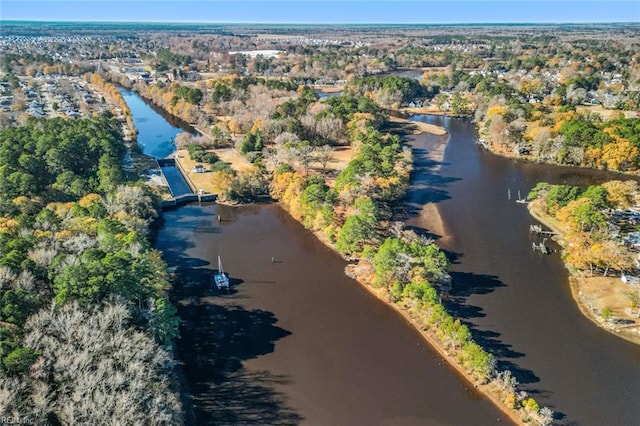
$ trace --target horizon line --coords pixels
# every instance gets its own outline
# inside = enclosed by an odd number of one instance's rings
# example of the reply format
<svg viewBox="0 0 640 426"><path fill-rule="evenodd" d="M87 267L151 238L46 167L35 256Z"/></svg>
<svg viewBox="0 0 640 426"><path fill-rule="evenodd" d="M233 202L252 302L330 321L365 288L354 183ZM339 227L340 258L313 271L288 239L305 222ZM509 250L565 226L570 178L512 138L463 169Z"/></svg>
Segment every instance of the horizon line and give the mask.
<svg viewBox="0 0 640 426"><path fill-rule="evenodd" d="M555 25L578 24L582 25L589 24L631 24L640 25L640 21L633 20L631 21L508 21L464 22L460 21L444 22L349 22L304 22L284 21L278 22L252 21L175 21L153 20L139 20L133 21L121 20L44 20L4 19L0 18L0 22L9 23L87 23L140 24L204 24L227 25L339 25L515 25L533 25L550 24Z"/></svg>

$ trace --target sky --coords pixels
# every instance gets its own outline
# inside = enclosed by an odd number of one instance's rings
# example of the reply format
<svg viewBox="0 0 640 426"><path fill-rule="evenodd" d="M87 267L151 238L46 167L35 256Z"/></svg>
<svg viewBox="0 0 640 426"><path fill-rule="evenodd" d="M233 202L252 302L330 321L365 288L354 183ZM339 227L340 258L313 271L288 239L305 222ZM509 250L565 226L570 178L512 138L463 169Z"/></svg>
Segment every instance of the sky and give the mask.
<svg viewBox="0 0 640 426"><path fill-rule="evenodd" d="M65 0L0 0L0 20L63 21L176 22L245 23L419 23L427 24L450 23L495 23L640 22L640 0L540 0L536 1L526 0L403 0L399 1L377 0L322 1L316 0L184 0Z"/></svg>

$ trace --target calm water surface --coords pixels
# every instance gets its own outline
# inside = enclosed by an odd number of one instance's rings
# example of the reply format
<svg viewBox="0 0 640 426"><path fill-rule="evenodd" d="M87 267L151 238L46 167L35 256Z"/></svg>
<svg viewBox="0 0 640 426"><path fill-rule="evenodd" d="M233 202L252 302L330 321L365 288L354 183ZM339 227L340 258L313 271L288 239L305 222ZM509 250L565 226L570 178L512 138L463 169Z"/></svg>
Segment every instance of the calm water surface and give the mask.
<svg viewBox="0 0 640 426"><path fill-rule="evenodd" d="M190 424L222 424L403 425L488 425L509 422L488 400L478 394L423 342L418 333L398 315L344 275L345 262L292 219L276 204L232 208L214 205L190 205L164 214L164 224L158 232L155 245L162 250L168 263L179 267L172 297L177 304L181 321L181 338L178 342L177 351L191 400L188 406ZM180 131L164 123L136 94L125 93L146 153L161 157L171 153L170 147L164 143ZM218 293L211 281L219 255L232 280L230 292ZM137 117L147 117L158 125L146 127ZM157 136L146 138L147 130Z"/></svg>
<svg viewBox="0 0 640 426"><path fill-rule="evenodd" d="M637 397L640 392L640 348L599 329L581 314L570 294L567 275L558 253L544 256L532 252L529 225L535 223L523 205L515 203L518 189L524 197L538 181L586 185L621 176L600 172L526 163L499 157L479 149L474 143L476 136L474 125L466 120L432 116L420 116L413 119L446 126L451 134L444 161L436 175L433 171L435 164L427 163L419 172L417 186L424 188L413 195L415 205L423 201L437 201L449 235L445 245L453 260L454 297L450 305L458 315L474 326L474 334L481 344L495 353L502 366L511 368L525 386L541 403L559 411L562 423L588 425L639 425L640 407ZM409 221L416 226L421 226L421 217L417 215ZM413 143L419 147L428 141L418 140ZM507 196L509 188L512 196L510 201Z"/></svg>
<svg viewBox="0 0 640 426"><path fill-rule="evenodd" d="M145 154L153 156L157 158L163 158L174 152L175 146L171 143L177 134L184 132L176 122L171 123L144 101L140 96L133 92L123 89L119 89L129 107L132 112L135 127L138 131L137 139Z"/></svg>
<svg viewBox="0 0 640 426"><path fill-rule="evenodd" d="M487 400L476 393L424 343L416 331L398 315L344 275L345 262L292 219L277 205L248 206L239 208L191 205L164 214L165 222L159 233L156 244L170 264L179 266L179 278L173 293L182 322L178 352L193 399L193 424L206 424L414 425L484 425L509 423ZM211 283L219 254L231 280L231 290L219 292ZM217 222L217 214L223 218L222 224Z"/></svg>

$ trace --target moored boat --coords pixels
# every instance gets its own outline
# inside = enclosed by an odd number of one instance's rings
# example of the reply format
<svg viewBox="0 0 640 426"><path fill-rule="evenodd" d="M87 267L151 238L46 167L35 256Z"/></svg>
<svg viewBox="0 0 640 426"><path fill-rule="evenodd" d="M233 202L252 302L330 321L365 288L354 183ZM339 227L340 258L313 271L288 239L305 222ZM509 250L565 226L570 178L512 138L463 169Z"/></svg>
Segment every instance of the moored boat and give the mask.
<svg viewBox="0 0 640 426"><path fill-rule="evenodd" d="M214 274L214 283L218 289L227 288L228 290L229 286L229 280L228 276L224 273L220 256L218 256L218 269L217 273Z"/></svg>

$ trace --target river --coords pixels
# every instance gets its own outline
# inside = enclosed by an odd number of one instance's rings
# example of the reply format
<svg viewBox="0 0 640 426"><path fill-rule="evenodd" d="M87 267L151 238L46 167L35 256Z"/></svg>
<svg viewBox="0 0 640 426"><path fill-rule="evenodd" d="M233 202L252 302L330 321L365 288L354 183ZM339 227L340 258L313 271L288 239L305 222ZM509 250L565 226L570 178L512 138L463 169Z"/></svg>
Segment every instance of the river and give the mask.
<svg viewBox="0 0 640 426"><path fill-rule="evenodd" d="M434 353L405 321L342 273L346 263L275 205L232 207L212 205L191 205L166 213L155 243L169 264L180 267L173 294L182 322L177 352L191 397L190 421L195 424L297 424L490 424L508 421L483 397L478 394ZM503 367L510 367L533 397L559 412L559 421L566 424L621 425L638 424L640 405L635 402L640 391L640 349L599 329L582 316L571 297L566 272L557 254L543 256L532 253L528 225L533 222L524 206L513 201L518 190L524 195L538 180L573 183L595 182L606 177L604 173L516 162L479 150L475 144L475 128L468 121L443 117L417 117L447 127L452 135L442 165L428 162L417 149L409 225L423 227L422 206L436 201L449 237L440 241L453 261L454 288L449 307L472 326L475 337L495 354ZM233 282L229 293L217 294L210 282L219 254ZM430 145L427 134L412 141L416 149ZM135 122L138 107L130 104ZM507 200L508 188L514 196Z"/></svg>
<svg viewBox="0 0 640 426"><path fill-rule="evenodd" d="M178 352L193 401L195 423L230 424L395 425L430 425L495 424L497 419L509 423L485 398L479 395L430 348L406 321L344 274L345 261L322 244L277 205L260 205L237 208L211 205L203 206L190 205L167 213L156 244L171 265L178 265L180 278L173 293L183 322ZM219 254L231 279L231 290L219 292L210 284ZM224 220L217 224L218 213Z"/></svg>
<svg viewBox="0 0 640 426"><path fill-rule="evenodd" d="M607 333L593 324L581 314L570 293L567 273L557 253L545 256L532 252L529 225L535 223L524 206L514 201L519 190L524 197L538 181L586 185L621 176L597 171L528 163L500 157L480 149L474 142L477 136L473 124L467 120L433 116L418 116L413 119L447 127L451 136L442 165L422 161L417 170L415 187L423 190L411 193L415 215L408 222L416 227L426 223L416 206L431 201L437 202L448 237L441 242L453 260L452 273L454 281L453 299L449 307L473 327L475 338L498 357L501 366L511 368L525 388L543 405L547 405L558 411L561 423L587 425L638 425L640 410L637 397L640 393L640 347ZM419 148L434 136L423 136L412 143Z"/></svg>
<svg viewBox="0 0 640 426"><path fill-rule="evenodd" d="M129 90L119 89L133 116L135 126L138 131L137 140L142 149L145 154L158 158L164 158L174 152L175 148L172 142L176 136L184 131L189 129L180 123L177 118L172 118L167 114L161 114L160 109L151 105L144 100L137 94Z"/></svg>
<svg viewBox="0 0 640 426"><path fill-rule="evenodd" d="M187 405L190 424L229 424L398 425L485 425L510 422L485 397L479 394L435 353L406 321L344 274L345 261L322 244L276 204L234 207L205 204L185 206L163 214L163 223L156 236L155 247L162 250L169 265L179 267L172 295L181 319L181 335L176 351L185 380L184 385L191 398ZM137 116L155 122L161 118L134 94L125 97L131 109L141 140L159 142L144 147L163 145L158 128L138 127ZM219 294L211 283L219 254L231 279L231 291ZM173 129L164 136L167 141L178 129Z"/></svg>

